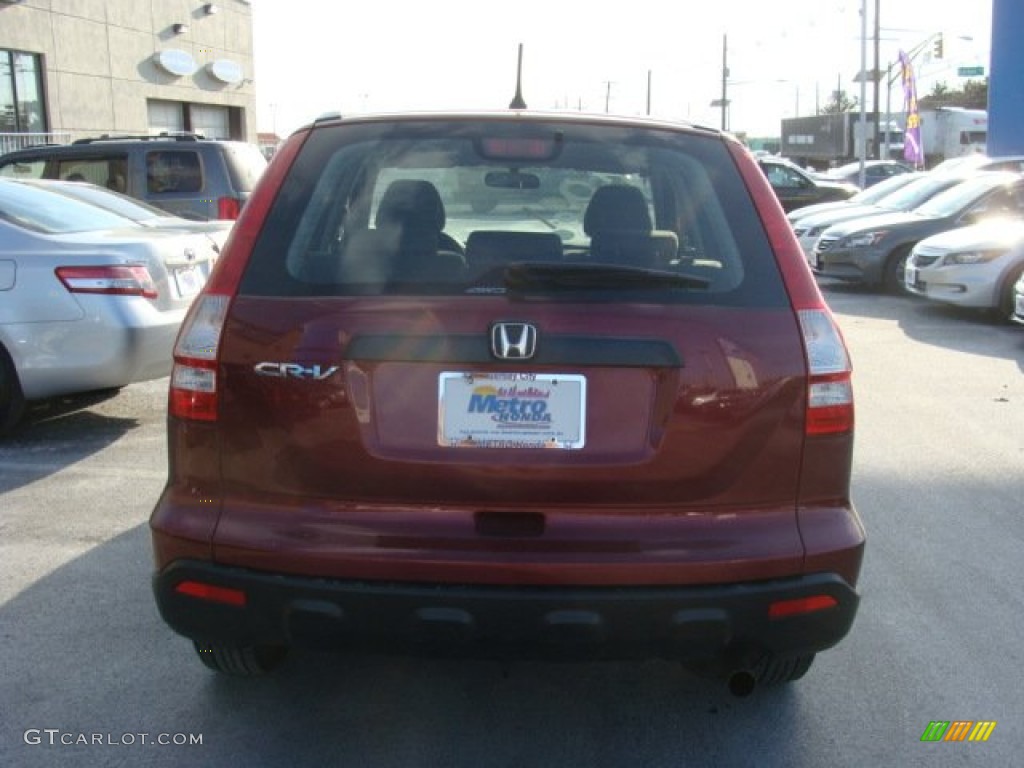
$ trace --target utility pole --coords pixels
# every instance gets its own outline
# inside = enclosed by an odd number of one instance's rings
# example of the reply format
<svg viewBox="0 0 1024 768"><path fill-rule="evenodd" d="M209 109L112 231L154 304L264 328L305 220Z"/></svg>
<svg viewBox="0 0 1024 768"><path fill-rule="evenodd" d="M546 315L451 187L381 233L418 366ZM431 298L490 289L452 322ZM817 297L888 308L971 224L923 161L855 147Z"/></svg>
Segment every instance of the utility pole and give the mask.
<svg viewBox="0 0 1024 768"><path fill-rule="evenodd" d="M874 143L872 156L876 159L881 159L880 146L881 131L879 110L880 70L880 0L875 0L874 17L874 38L873 97ZM886 125L886 137L888 137L888 125Z"/></svg>
<svg viewBox="0 0 1024 768"><path fill-rule="evenodd" d="M604 81L606 85L605 113L608 113L610 110L610 97L611 87L614 81L607 80L609 81Z"/></svg>
<svg viewBox="0 0 1024 768"><path fill-rule="evenodd" d="M861 129L858 144L858 158L860 167L858 179L860 188L865 188L865 170L867 129L866 118L866 78L861 77L860 86L860 119ZM866 72L867 47L866 43L867 33L867 0L861 0L861 73Z"/></svg>
<svg viewBox="0 0 1024 768"><path fill-rule="evenodd" d="M650 116L651 112L651 102L652 80L652 72L649 68L647 75L647 90L646 113L647 116Z"/></svg>
<svg viewBox="0 0 1024 768"><path fill-rule="evenodd" d="M729 73L727 62L727 35L723 34L722 55L721 92L721 128L723 131L728 129L727 120L728 101L727 96L727 80Z"/></svg>

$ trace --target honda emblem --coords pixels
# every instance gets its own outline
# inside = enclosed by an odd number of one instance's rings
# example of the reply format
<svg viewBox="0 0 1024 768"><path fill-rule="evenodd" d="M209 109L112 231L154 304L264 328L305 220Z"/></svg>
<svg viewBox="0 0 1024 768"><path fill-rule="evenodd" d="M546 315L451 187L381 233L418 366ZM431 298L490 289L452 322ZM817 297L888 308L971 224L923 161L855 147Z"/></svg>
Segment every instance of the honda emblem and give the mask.
<svg viewBox="0 0 1024 768"><path fill-rule="evenodd" d="M523 323L495 323L491 329L491 352L497 359L520 360L532 358L536 352L537 336L537 330L535 326Z"/></svg>

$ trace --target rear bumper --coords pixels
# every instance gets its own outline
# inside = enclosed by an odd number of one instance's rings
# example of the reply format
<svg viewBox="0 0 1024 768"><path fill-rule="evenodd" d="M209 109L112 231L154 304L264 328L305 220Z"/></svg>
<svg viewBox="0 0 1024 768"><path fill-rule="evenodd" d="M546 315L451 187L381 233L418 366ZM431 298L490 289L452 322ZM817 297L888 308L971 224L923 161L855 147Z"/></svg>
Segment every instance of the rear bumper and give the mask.
<svg viewBox="0 0 1024 768"><path fill-rule="evenodd" d="M378 652L422 653L481 658L663 658L691 662L720 662L737 667L765 652L783 655L813 653L834 646L849 632L860 600L852 586L835 574L820 574L762 582L690 587L523 587L361 582L274 575L198 561L178 560L154 576L154 589L161 616L176 632L195 640L234 645L280 644L321 648L353 648ZM217 603L178 593L176 587L189 580L246 593L244 606ZM827 594L836 604L822 610L777 619L768 618L771 603Z"/></svg>
<svg viewBox="0 0 1024 768"><path fill-rule="evenodd" d="M14 352L24 395L29 400L126 385L170 375L173 359L171 351L186 309L157 312L142 298L122 297L121 305L115 305L105 296L90 296L87 314L82 319L70 322L24 324L6 329L8 337L16 343L10 347Z"/></svg>

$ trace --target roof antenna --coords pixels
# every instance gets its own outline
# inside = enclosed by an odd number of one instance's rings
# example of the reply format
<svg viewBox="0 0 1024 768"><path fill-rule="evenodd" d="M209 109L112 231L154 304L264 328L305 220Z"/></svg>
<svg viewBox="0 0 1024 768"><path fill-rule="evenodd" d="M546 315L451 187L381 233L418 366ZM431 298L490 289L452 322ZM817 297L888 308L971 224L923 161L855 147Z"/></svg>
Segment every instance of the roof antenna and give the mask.
<svg viewBox="0 0 1024 768"><path fill-rule="evenodd" d="M515 95L509 106L510 109L526 109L527 107L522 95L521 82L523 47L521 42L518 46L518 60L516 80L516 90Z"/></svg>

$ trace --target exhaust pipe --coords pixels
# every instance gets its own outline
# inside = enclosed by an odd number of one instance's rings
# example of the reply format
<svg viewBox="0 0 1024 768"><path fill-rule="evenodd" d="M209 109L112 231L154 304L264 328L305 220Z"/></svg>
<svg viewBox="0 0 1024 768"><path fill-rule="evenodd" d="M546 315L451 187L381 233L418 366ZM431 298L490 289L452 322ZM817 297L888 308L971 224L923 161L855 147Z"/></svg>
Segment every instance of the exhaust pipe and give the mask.
<svg viewBox="0 0 1024 768"><path fill-rule="evenodd" d="M756 686L756 678L753 673L745 669L733 671L729 674L727 682L730 693L739 699L750 695Z"/></svg>

